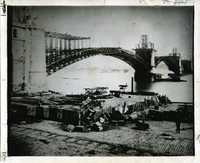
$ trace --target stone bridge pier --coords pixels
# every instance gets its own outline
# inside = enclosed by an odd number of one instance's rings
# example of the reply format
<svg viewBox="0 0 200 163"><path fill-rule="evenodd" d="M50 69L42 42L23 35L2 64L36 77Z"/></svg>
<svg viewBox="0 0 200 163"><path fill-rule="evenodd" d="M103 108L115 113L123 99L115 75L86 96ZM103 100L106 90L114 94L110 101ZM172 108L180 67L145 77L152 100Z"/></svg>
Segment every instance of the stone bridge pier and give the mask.
<svg viewBox="0 0 200 163"><path fill-rule="evenodd" d="M152 75L150 71L140 70L136 70L134 75L135 79L136 82L151 81L152 79Z"/></svg>
<svg viewBox="0 0 200 163"><path fill-rule="evenodd" d="M155 64L154 55L155 50L154 48L154 44L149 41L148 36L149 35L142 35L142 41L140 45L138 44L136 44L136 49L134 49L136 54L141 57L144 62L143 63L142 61L143 65L138 65L135 69L135 81L151 81L151 76L152 76L151 72L150 72L152 68Z"/></svg>

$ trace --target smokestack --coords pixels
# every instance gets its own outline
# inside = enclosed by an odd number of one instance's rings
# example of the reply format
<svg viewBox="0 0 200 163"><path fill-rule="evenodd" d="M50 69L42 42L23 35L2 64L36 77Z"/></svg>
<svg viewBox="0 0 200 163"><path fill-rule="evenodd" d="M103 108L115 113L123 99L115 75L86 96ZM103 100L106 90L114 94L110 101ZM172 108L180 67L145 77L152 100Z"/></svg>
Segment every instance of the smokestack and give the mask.
<svg viewBox="0 0 200 163"><path fill-rule="evenodd" d="M131 79L131 93L133 93L133 76Z"/></svg>

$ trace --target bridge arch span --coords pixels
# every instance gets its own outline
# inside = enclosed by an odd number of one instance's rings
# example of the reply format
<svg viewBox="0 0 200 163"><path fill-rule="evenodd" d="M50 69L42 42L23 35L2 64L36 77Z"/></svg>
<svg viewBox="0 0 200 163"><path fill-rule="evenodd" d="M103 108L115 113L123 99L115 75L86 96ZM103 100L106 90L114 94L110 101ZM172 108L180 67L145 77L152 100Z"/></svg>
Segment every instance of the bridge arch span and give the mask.
<svg viewBox="0 0 200 163"><path fill-rule="evenodd" d="M179 74L179 57L177 56L178 57L172 56L162 56L160 57L155 57L155 67L156 67L162 62L163 62L168 66L169 70L173 71L175 74Z"/></svg>
<svg viewBox="0 0 200 163"><path fill-rule="evenodd" d="M62 55L56 57L55 55L47 56L46 59L47 65L46 63L46 68L48 75L50 75L63 68L76 62L93 56L99 55L110 56L119 59L123 61L132 67L136 71L150 71L151 67L151 66L147 64L145 60L144 60L139 56L138 55L131 52L123 49L121 48L108 48L104 47L106 48L94 48L78 49L74 51L64 51L59 53Z"/></svg>

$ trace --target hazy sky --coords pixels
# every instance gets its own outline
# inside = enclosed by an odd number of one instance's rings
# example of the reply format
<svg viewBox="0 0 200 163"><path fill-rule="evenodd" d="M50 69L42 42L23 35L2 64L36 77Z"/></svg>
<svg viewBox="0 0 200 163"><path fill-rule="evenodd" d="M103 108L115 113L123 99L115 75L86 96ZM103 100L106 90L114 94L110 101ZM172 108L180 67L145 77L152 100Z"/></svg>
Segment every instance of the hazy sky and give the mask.
<svg viewBox="0 0 200 163"><path fill-rule="evenodd" d="M49 31L55 32L66 33L77 36L91 37L90 45L94 47L113 47L119 46L125 49L130 50L134 48L136 43L139 43L142 34L148 34L149 39L154 45L157 50L157 55L167 55L171 52L173 47L176 47L181 54L183 59L191 59L192 54L193 28L193 7L130 7L126 6L122 7L93 7L57 7L36 7L32 14L33 16L39 16L35 23L37 26Z"/></svg>

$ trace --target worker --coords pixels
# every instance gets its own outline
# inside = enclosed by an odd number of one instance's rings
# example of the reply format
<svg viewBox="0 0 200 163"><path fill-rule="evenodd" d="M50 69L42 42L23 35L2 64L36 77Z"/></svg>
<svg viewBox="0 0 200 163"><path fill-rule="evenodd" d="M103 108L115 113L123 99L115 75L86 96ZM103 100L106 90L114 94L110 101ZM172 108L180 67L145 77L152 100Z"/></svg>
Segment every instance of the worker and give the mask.
<svg viewBox="0 0 200 163"><path fill-rule="evenodd" d="M177 113L176 120L176 132L179 133L180 133L180 126L181 122L179 113Z"/></svg>

